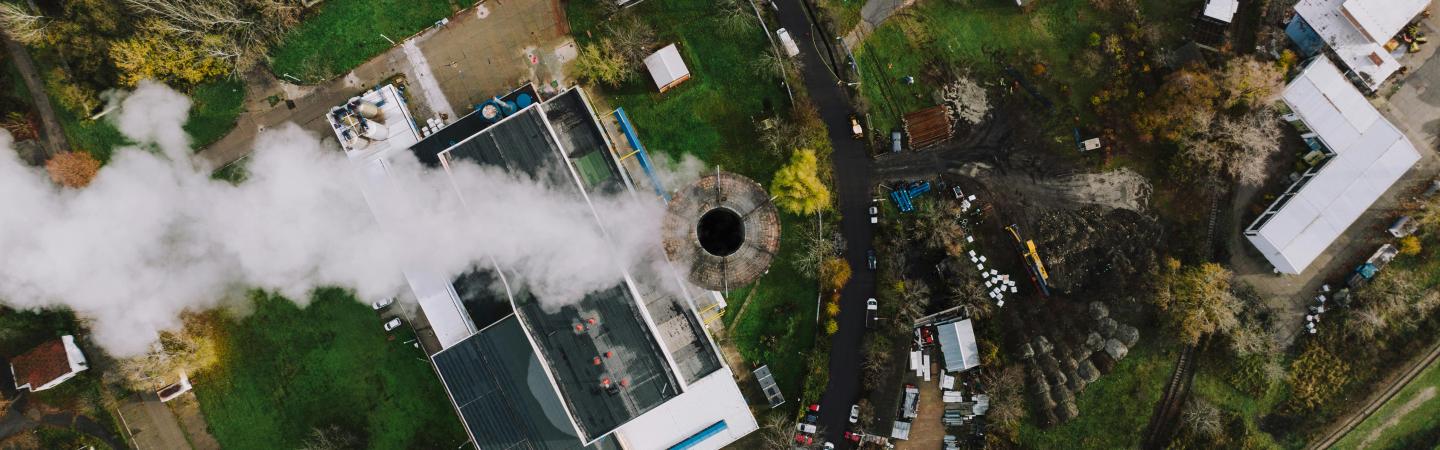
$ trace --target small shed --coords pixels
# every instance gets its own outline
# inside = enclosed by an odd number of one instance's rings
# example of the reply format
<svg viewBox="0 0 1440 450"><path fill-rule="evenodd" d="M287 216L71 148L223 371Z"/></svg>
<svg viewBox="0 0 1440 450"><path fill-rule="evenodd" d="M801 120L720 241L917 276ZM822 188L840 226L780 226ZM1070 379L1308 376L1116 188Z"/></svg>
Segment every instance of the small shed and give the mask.
<svg viewBox="0 0 1440 450"><path fill-rule="evenodd" d="M17 356L10 361L10 369L15 379L16 388L36 392L52 388L73 377L80 372L87 369L87 361L71 335L65 335L60 338L42 344L24 354Z"/></svg>
<svg viewBox="0 0 1440 450"><path fill-rule="evenodd" d="M945 371L950 372L963 371L978 366L980 362L979 351L971 320L967 319L937 325L938 333L945 364Z"/></svg>
<svg viewBox="0 0 1440 450"><path fill-rule="evenodd" d="M645 65L660 92L664 92L682 83L690 78L690 73L683 60L675 44L670 44L644 59Z"/></svg>
<svg viewBox="0 0 1440 450"><path fill-rule="evenodd" d="M1228 24L1232 22L1234 16L1238 10L1239 0L1207 0L1203 13L1204 17L1223 23Z"/></svg>

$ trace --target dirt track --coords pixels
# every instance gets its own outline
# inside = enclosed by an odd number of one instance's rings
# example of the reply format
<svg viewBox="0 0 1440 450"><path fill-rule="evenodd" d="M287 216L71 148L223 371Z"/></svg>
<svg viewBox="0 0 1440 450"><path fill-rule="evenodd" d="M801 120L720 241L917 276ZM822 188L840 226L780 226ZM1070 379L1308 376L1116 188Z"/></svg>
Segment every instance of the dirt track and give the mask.
<svg viewBox="0 0 1440 450"><path fill-rule="evenodd" d="M1437 342L1426 354L1416 359L1409 368L1402 372L1399 378L1391 381L1385 389L1377 394L1364 408L1348 416L1341 421L1326 434L1324 439L1307 445L1307 449L1314 450L1330 448L1353 429L1373 414L1382 406L1391 399L1423 370L1440 359L1440 342Z"/></svg>

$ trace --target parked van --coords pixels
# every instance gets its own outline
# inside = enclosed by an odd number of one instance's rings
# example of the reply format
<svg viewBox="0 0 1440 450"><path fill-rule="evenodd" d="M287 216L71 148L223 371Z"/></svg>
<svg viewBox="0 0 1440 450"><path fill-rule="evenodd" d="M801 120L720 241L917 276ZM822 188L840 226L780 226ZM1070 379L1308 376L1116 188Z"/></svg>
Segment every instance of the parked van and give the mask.
<svg viewBox="0 0 1440 450"><path fill-rule="evenodd" d="M800 49L786 28L779 28L775 32L782 45L786 54L790 57L795 57L799 55Z"/></svg>

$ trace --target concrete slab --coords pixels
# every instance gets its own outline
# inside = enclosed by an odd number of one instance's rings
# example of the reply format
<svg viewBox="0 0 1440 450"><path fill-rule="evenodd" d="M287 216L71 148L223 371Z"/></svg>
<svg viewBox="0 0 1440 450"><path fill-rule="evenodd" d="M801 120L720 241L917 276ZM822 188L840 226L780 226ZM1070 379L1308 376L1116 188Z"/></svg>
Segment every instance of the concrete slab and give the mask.
<svg viewBox="0 0 1440 450"><path fill-rule="evenodd" d="M119 410L137 449L146 450L192 449L175 415L152 394L141 398L132 398L120 405Z"/></svg>

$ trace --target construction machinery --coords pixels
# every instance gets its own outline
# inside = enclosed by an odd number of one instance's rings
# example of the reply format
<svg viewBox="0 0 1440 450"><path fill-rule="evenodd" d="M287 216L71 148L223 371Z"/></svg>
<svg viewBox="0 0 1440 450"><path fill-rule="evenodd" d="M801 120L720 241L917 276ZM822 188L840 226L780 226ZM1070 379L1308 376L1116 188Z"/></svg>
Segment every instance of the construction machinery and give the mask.
<svg viewBox="0 0 1440 450"><path fill-rule="evenodd" d="M1048 282L1048 274L1040 257L1033 240L1022 239L1018 225L1013 224L1005 228L1014 238L1017 249L1020 253L1032 281L1044 296L1048 297L1050 293Z"/></svg>

